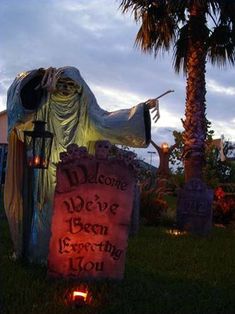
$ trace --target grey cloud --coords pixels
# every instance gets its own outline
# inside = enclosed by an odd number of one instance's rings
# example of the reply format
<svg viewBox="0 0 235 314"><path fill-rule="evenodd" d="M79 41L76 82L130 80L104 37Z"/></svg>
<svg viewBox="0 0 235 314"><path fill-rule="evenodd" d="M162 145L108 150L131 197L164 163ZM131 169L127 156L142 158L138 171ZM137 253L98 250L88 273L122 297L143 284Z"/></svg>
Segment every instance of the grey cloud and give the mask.
<svg viewBox="0 0 235 314"><path fill-rule="evenodd" d="M134 39L138 28L131 17L124 16L118 11L119 1L101 0L78 1L74 0L40 0L26 0L22 1L10 0L1 0L0 6L1 34L0 50L1 52L0 65L7 83L11 83L18 72L39 67L71 65L77 66L88 83L140 95L145 99L155 97L169 89L174 89L175 93L162 99L160 103L164 108L180 118L184 116L185 104L185 76L175 74L172 65L172 58L171 54L155 59L149 55L142 54L134 45ZM228 96L208 90L207 97L207 119L221 120L225 123L235 117L235 109L232 96ZM224 86L234 86L234 69L230 68L226 70L212 68L208 63L207 70L207 78L212 79ZM6 93L7 84L1 85L0 94ZM160 130L158 129L158 136L162 136Z"/></svg>
<svg viewBox="0 0 235 314"><path fill-rule="evenodd" d="M206 74L208 79L212 79L216 80L219 84L227 87L231 87L231 86L235 87L235 68L228 65L226 67L220 68L208 64L207 67L207 74Z"/></svg>

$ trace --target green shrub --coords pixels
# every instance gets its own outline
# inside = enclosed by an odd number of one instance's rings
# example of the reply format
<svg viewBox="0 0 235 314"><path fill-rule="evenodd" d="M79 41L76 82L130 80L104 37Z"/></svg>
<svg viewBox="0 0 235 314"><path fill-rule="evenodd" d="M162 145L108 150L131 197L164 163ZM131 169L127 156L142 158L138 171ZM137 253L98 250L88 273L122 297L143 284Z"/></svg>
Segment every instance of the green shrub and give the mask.
<svg viewBox="0 0 235 314"><path fill-rule="evenodd" d="M168 207L168 206L167 202L163 199L164 193L163 193L161 188L157 188L159 189L155 189L148 191L144 191L141 193L140 212L140 216L144 222L148 225L154 226L158 225L160 221L162 216L166 211Z"/></svg>

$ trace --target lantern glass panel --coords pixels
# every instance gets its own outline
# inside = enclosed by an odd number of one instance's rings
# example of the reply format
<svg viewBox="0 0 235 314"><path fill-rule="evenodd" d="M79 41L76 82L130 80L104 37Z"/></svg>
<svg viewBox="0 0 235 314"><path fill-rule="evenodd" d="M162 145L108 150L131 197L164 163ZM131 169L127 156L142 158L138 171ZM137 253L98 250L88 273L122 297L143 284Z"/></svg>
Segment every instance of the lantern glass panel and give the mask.
<svg viewBox="0 0 235 314"><path fill-rule="evenodd" d="M25 140L24 138L25 144L27 162L28 166L34 168L48 168L49 161L51 150L51 148L53 137L52 133L45 131L45 122L43 126L43 121L36 121L35 123L34 121L35 127L33 131L25 131L24 134ZM41 123L41 128L37 127L37 122Z"/></svg>

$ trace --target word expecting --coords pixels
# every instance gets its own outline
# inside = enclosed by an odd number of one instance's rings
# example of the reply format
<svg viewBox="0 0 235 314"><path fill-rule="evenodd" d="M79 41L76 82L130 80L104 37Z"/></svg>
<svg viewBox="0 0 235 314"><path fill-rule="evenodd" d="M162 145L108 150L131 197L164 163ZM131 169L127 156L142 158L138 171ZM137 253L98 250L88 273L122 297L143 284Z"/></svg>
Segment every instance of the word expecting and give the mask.
<svg viewBox="0 0 235 314"><path fill-rule="evenodd" d="M114 187L119 190L124 191L125 191L127 187L127 183L122 180L117 178L113 176L109 176L99 173L100 164L98 161L96 164L95 174L89 175L88 170L86 166L81 164L77 164L74 168L70 169L71 168L65 168L64 170L71 187L76 186L80 184L90 183L91 184L99 184Z"/></svg>
<svg viewBox="0 0 235 314"><path fill-rule="evenodd" d="M115 260L119 260L123 251L124 250L119 249L114 245L107 240L108 241L102 241L97 243L85 242L86 243L80 242L82 243L75 242L70 238L69 237L59 238L59 252L62 254L76 253L79 254L82 252L90 252L88 251L95 252L104 252L109 253L111 257Z"/></svg>

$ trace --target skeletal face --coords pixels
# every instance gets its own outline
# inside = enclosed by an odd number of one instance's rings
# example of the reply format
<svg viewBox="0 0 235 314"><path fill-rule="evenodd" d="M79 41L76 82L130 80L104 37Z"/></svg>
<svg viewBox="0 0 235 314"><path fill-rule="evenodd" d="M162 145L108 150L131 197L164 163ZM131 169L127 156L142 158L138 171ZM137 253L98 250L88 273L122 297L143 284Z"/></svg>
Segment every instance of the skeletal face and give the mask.
<svg viewBox="0 0 235 314"><path fill-rule="evenodd" d="M59 154L60 158L60 159L63 164L68 163L71 159L68 153L66 152L62 152Z"/></svg>
<svg viewBox="0 0 235 314"><path fill-rule="evenodd" d="M122 150L118 149L116 155L118 160L124 160L124 155Z"/></svg>
<svg viewBox="0 0 235 314"><path fill-rule="evenodd" d="M129 165L133 163L134 159L136 156L136 154L132 152L128 152L124 154L124 161L126 165Z"/></svg>
<svg viewBox="0 0 235 314"><path fill-rule="evenodd" d="M138 160L133 160L132 165L134 170L137 176L138 175L142 172L141 171L140 165Z"/></svg>
<svg viewBox="0 0 235 314"><path fill-rule="evenodd" d="M107 159L111 148L111 143L108 141L103 141L99 140L101 141L97 141L95 145L95 155L97 159L101 159L102 160Z"/></svg>
<svg viewBox="0 0 235 314"><path fill-rule="evenodd" d="M76 82L71 79L67 78L59 78L59 79L56 84L56 93L60 94L62 96L71 96L75 94L75 93L79 93L80 89L81 89Z"/></svg>
<svg viewBox="0 0 235 314"><path fill-rule="evenodd" d="M73 143L69 145L68 144L67 150L68 154L72 156L75 156L77 153L79 149L78 145L74 143Z"/></svg>
<svg viewBox="0 0 235 314"><path fill-rule="evenodd" d="M88 156L88 151L86 147L84 146L82 146L78 148L78 150L77 155L81 158L87 158Z"/></svg>

